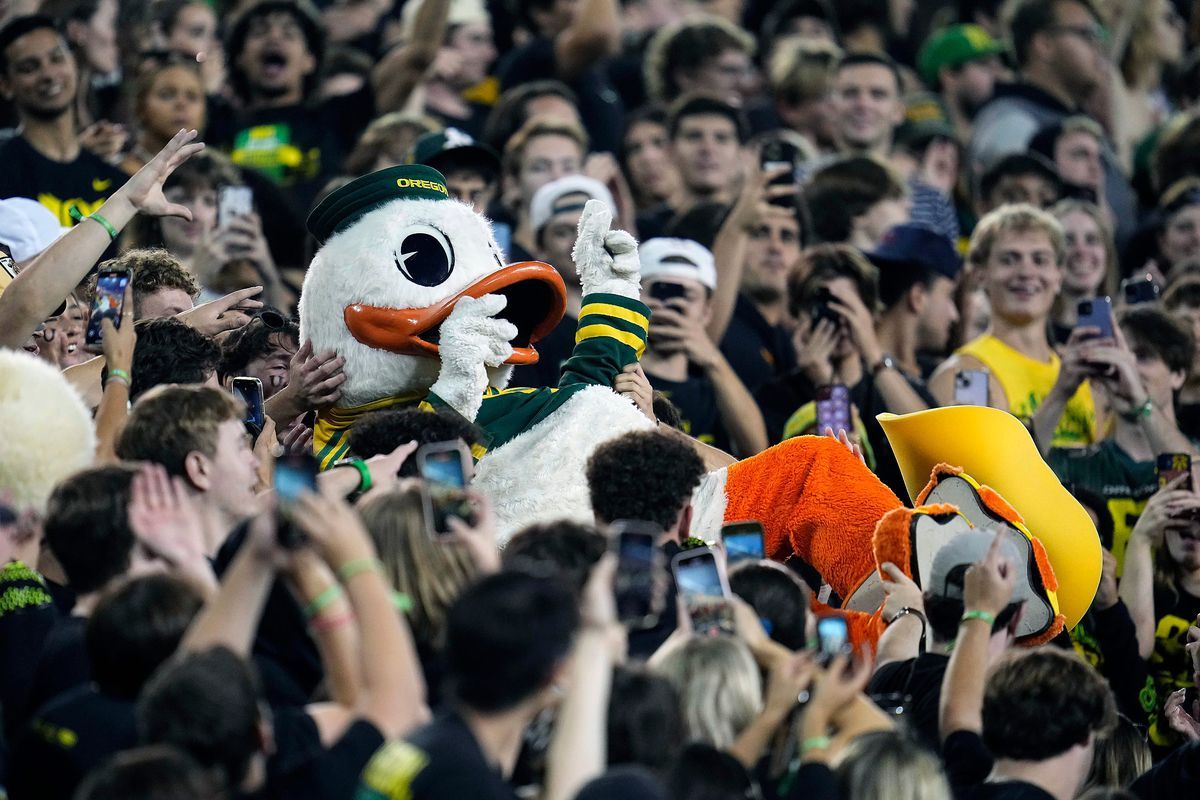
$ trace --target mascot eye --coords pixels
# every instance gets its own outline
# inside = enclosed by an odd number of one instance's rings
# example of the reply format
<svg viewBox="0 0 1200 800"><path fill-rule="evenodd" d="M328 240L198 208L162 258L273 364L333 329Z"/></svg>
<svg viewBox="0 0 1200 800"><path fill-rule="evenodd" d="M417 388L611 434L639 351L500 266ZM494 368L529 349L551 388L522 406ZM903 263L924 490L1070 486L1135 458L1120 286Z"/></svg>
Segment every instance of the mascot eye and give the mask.
<svg viewBox="0 0 1200 800"><path fill-rule="evenodd" d="M443 283L450 275L454 266L454 253L452 245L441 231L429 225L415 225L406 233L398 250L393 252L396 266L409 281L418 285L432 287Z"/></svg>

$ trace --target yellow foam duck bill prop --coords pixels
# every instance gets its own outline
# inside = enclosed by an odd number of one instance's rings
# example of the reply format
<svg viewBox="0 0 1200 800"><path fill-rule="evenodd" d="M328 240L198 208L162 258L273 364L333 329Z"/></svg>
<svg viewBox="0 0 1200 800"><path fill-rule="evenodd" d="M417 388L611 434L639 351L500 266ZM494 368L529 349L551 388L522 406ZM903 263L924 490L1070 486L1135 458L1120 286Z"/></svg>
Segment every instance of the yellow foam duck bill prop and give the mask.
<svg viewBox="0 0 1200 800"><path fill-rule="evenodd" d="M489 444L478 452L474 486L493 500L502 539L529 523L566 518L592 522L586 475L587 460L597 447L631 431L654 430L654 423L612 388L618 374L642 356L651 312L641 301L637 243L628 233L611 229L611 210L593 199L584 207L573 255L583 296L572 353L555 388L507 388L512 365L535 362L537 344L563 317L566 287L555 268L535 261L506 266L487 220L448 196L443 175L424 166L399 166L361 177L325 197L307 220L319 246L307 272L299 306L301 337L319 351L334 350L346 360L342 399L318 415L314 449L324 466L347 454L348 432L363 413L398 405L451 410L485 429ZM757 519L763 524L768 555L778 561L799 558L815 569L840 599L857 641L872 641L882 629L877 546L890 554L908 546L911 554L900 561L917 579L946 532L924 521L888 516L904 506L847 448L827 437L801 436L704 476L693 498L693 533L711 538L727 520ZM939 464L951 464L925 499L955 509L955 526L1005 526L1009 536L1024 537L1025 570L1039 607L1021 634L1031 642L1077 621L1086 609L1099 577L1099 545L1085 515L1044 465L1020 423L1001 412L960 407L882 420L915 498Z"/></svg>

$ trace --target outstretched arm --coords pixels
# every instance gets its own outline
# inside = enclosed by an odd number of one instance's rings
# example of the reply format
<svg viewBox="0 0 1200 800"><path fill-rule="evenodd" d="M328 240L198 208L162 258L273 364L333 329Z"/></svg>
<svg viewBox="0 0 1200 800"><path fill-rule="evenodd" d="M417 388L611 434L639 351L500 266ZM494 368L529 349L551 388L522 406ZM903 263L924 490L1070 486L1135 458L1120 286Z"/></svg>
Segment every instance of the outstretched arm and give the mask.
<svg viewBox="0 0 1200 800"><path fill-rule="evenodd" d="M38 324L45 320L85 277L112 242L110 232L101 224L94 220L79 223L24 268L0 296L0 347L19 349ZM191 220L191 211L180 205L167 202L162 193L163 182L180 165L205 146L194 142L197 131L180 131L158 154L110 197L97 211L118 233L138 213L154 216L177 216Z"/></svg>
<svg viewBox="0 0 1200 800"><path fill-rule="evenodd" d="M424 0L415 17L410 39L386 54L372 70L372 80L375 91L377 115L401 109L409 99L433 64L445 38L450 0Z"/></svg>

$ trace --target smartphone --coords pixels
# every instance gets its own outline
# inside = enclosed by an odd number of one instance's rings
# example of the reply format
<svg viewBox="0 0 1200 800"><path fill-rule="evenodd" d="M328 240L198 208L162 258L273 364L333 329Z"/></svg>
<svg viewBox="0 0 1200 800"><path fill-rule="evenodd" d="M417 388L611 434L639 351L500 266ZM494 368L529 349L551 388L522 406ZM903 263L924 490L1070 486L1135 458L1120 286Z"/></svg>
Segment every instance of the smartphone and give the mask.
<svg viewBox="0 0 1200 800"><path fill-rule="evenodd" d="M1156 472L1158 484L1160 488L1182 475L1187 476L1181 485L1176 488L1183 491L1193 491L1193 483L1191 475L1191 458L1189 454L1183 453L1168 453L1158 455L1156 459Z"/></svg>
<svg viewBox="0 0 1200 800"><path fill-rule="evenodd" d="M98 273L95 296L92 303L85 338L85 344L96 344L102 340L101 323L103 319L108 318L119 328L122 316L125 291L130 279L130 273L126 270L105 270Z"/></svg>
<svg viewBox="0 0 1200 800"><path fill-rule="evenodd" d="M304 535L290 522L297 499L305 493L315 493L317 489L316 477L319 471L319 464L312 455L305 453L288 454L276 459L274 469L274 484L282 519L277 521L277 541L283 548L292 549L303 543Z"/></svg>
<svg viewBox="0 0 1200 800"><path fill-rule="evenodd" d="M762 525L756 521L739 521L727 523L721 527L721 535L725 550L727 563L732 564L745 560L760 560L765 559L764 535Z"/></svg>
<svg viewBox="0 0 1200 800"><path fill-rule="evenodd" d="M492 222L493 235L503 254L503 258L507 261L510 255L512 248L512 227L505 223Z"/></svg>
<svg viewBox="0 0 1200 800"><path fill-rule="evenodd" d="M458 440L426 444L416 451L418 471L427 484L426 500L429 504L427 518L435 537L451 533L448 521L450 517L457 517L469 525L475 524L474 514L465 490L470 482L471 466L471 457L465 446Z"/></svg>
<svg viewBox="0 0 1200 800"><path fill-rule="evenodd" d="M261 431L265 421L265 416L263 404L263 388L260 380L252 377L241 376L233 378L231 391L243 401L246 407L246 412L242 422L249 428L256 432Z"/></svg>
<svg viewBox="0 0 1200 800"><path fill-rule="evenodd" d="M1147 275L1140 278L1131 278L1123 280L1121 284L1121 289L1126 305L1134 305L1157 302L1160 294L1159 286L1153 280L1151 276Z"/></svg>
<svg viewBox="0 0 1200 800"><path fill-rule="evenodd" d="M246 186L225 185L220 188L218 196L218 227L227 227L235 217L249 215L253 209L253 196L252 189Z"/></svg>
<svg viewBox="0 0 1200 800"><path fill-rule="evenodd" d="M768 186L791 185L796 183L795 171L799 156L799 152L796 146L785 140L778 139L763 142L760 152L760 167L765 172L784 167L791 168L788 172L770 181ZM795 206L795 197L790 195L771 199L770 203L778 206L791 208Z"/></svg>
<svg viewBox="0 0 1200 800"><path fill-rule="evenodd" d="M618 559L614 590L618 618L630 628L643 629L657 625L661 612L665 589L665 556L656 543L663 531L648 523L633 521L617 521L610 526L613 536L612 543Z"/></svg>
<svg viewBox="0 0 1200 800"><path fill-rule="evenodd" d="M828 320L836 326L840 325L842 321L841 316L830 305L835 299L828 288L820 287L817 291L810 307L810 318L814 329L821 320Z"/></svg>
<svg viewBox="0 0 1200 800"><path fill-rule="evenodd" d="M729 601L731 594L723 566L714 550L704 547L684 551L676 555L672 562L672 569L679 593L692 624L693 631L699 635L708 636L733 632L732 606Z"/></svg>
<svg viewBox="0 0 1200 800"><path fill-rule="evenodd" d="M985 370L961 370L956 373L955 380L955 405L987 406L989 402L989 372Z"/></svg>
<svg viewBox="0 0 1200 800"><path fill-rule="evenodd" d="M821 387L817 390L816 399L816 422L818 435L824 435L827 428L832 429L835 434L844 430L849 434L853 433L851 414L849 390L844 384L834 384Z"/></svg>
<svg viewBox="0 0 1200 800"><path fill-rule="evenodd" d="M818 617L816 626L818 645L817 662L823 665L827 665L838 655L848 655L852 652L847 623L843 616L834 614Z"/></svg>
<svg viewBox="0 0 1200 800"><path fill-rule="evenodd" d="M1112 307L1110 298L1102 296L1080 301L1077 308L1078 316L1076 327L1089 327L1099 329L1100 333L1092 338L1113 338L1113 324Z"/></svg>
<svg viewBox="0 0 1200 800"><path fill-rule="evenodd" d="M681 284L670 282L656 282L650 284L648 292L649 296L665 303L672 299L678 298L682 298L686 296L686 288Z"/></svg>

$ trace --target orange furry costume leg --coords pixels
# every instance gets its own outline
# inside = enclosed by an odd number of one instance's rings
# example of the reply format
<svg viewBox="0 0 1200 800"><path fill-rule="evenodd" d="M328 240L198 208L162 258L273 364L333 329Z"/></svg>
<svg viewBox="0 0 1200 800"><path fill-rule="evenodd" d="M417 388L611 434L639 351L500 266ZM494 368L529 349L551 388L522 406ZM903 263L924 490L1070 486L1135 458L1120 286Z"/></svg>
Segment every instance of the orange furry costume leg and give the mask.
<svg viewBox="0 0 1200 800"><path fill-rule="evenodd" d="M848 598L877 567L871 545L877 522L888 512L902 506L900 500L857 458L838 442L828 437L807 436L790 439L759 454L728 467L725 488L726 506L724 516L725 521L752 519L762 522L767 557L783 562L793 554L818 571L824 580L843 598ZM855 642L877 639L879 628L867 614L847 614Z"/></svg>

